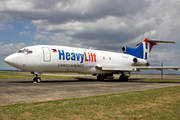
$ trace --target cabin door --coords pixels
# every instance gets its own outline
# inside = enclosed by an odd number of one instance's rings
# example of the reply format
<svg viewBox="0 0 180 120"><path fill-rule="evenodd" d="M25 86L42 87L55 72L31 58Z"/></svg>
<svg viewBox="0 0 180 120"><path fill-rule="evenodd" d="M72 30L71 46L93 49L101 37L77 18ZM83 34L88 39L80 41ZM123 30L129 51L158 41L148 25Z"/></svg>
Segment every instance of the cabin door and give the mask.
<svg viewBox="0 0 180 120"><path fill-rule="evenodd" d="M42 48L43 50L43 60L46 62L50 62L51 60L51 55L50 51L48 47L44 47Z"/></svg>

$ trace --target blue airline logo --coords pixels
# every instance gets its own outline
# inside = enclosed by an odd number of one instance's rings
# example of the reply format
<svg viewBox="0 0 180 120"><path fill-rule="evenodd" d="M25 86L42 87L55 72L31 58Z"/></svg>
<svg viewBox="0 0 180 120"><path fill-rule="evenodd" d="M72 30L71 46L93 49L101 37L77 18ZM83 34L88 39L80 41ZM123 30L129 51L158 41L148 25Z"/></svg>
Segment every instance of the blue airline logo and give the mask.
<svg viewBox="0 0 180 120"><path fill-rule="evenodd" d="M68 60L75 61L80 61L80 63L83 63L85 61L92 62L96 62L96 57L95 53L86 52L88 53L84 52L85 53L75 53L71 52L73 53L67 52L66 52L63 50L58 50L59 56L59 60L66 60L70 61Z"/></svg>

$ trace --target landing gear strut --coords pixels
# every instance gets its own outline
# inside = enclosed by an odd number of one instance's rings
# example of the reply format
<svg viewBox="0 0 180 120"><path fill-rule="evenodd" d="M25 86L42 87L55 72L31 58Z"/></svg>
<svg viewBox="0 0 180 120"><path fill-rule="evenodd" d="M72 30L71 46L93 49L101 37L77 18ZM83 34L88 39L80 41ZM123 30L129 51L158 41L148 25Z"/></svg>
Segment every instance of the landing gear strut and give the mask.
<svg viewBox="0 0 180 120"><path fill-rule="evenodd" d="M128 78L130 77L130 72L122 72L119 78L119 81L122 82L128 82Z"/></svg>
<svg viewBox="0 0 180 120"><path fill-rule="evenodd" d="M113 74L98 74L97 76L97 80L100 81L104 81L104 79L113 79L114 78Z"/></svg>
<svg viewBox="0 0 180 120"><path fill-rule="evenodd" d="M41 78L39 76L38 78L38 74L34 74L37 76L35 77L34 76L33 83L40 83L41 82Z"/></svg>
<svg viewBox="0 0 180 120"><path fill-rule="evenodd" d="M100 81L104 81L104 75L100 74L97 75L97 80Z"/></svg>

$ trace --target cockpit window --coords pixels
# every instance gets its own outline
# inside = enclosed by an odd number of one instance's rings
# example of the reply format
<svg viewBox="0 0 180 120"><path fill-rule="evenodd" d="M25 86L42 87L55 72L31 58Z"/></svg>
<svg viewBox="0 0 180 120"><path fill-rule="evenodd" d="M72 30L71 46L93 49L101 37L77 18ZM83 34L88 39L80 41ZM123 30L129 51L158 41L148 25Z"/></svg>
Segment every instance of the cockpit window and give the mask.
<svg viewBox="0 0 180 120"><path fill-rule="evenodd" d="M29 54L34 53L31 51L29 51Z"/></svg>
<svg viewBox="0 0 180 120"><path fill-rule="evenodd" d="M27 49L23 49L25 50L20 50L16 53L22 53L27 55L28 54L34 53L32 52L34 51Z"/></svg>
<svg viewBox="0 0 180 120"><path fill-rule="evenodd" d="M23 53L24 50L20 50L16 53Z"/></svg>

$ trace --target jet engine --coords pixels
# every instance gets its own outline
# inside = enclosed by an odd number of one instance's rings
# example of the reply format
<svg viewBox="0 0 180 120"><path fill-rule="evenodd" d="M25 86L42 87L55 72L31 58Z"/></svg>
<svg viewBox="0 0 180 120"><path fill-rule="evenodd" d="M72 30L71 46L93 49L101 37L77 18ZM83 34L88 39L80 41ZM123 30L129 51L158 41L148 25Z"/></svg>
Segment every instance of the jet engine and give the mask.
<svg viewBox="0 0 180 120"><path fill-rule="evenodd" d="M135 58L137 57L133 58L133 64L131 65L136 66L149 66L149 62L146 62L148 61L140 58Z"/></svg>
<svg viewBox="0 0 180 120"><path fill-rule="evenodd" d="M147 60L139 58L140 57L143 55L142 54L139 50L136 49L138 48L134 48L123 46L122 48L122 52L133 56L139 56L139 57L137 57L133 58L132 63L133 61L132 65L135 66L149 66L149 62L147 62Z"/></svg>

